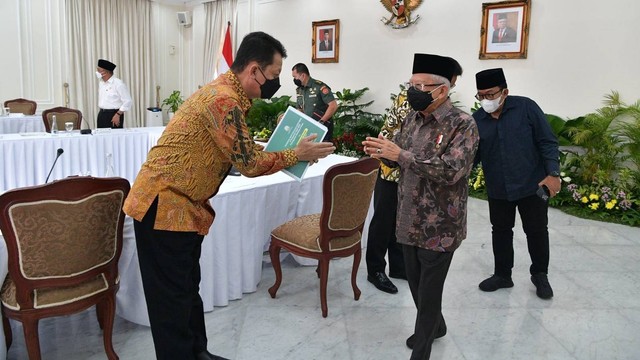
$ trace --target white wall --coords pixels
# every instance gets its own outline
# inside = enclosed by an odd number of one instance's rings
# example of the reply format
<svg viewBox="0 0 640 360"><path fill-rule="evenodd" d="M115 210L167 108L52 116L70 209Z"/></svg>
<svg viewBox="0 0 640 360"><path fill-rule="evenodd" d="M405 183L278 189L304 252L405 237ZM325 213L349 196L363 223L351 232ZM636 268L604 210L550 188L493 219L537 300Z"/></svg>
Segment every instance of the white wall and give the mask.
<svg viewBox="0 0 640 360"><path fill-rule="evenodd" d="M640 99L640 8L640 3L634 0L607 2L592 0L532 0L528 60L478 60L479 36L483 0L435 0L425 1L414 13L422 18L409 28L396 30L382 24L379 18L390 15L376 0L239 0L237 32L239 40L249 31L264 30L282 41L288 52L281 78L282 87L277 95L295 94L289 69L297 62L305 62L310 68L312 76L326 82L334 89L370 87L369 98L376 100L371 111L382 112L389 104L389 94L398 92L398 84L409 79L414 52L443 54L456 58L464 68L464 75L458 82L454 97L468 108L474 101L476 72L490 67L504 67L511 93L532 97L547 112L571 118L589 112L600 106L604 94L617 89L628 103ZM0 59L0 101L18 97L36 99L40 110L63 104L63 91L66 44L64 33L64 0L1 0L0 8L3 19L0 23L3 53ZM155 66L162 100L177 88L187 95L202 85L204 24L204 7L199 0L176 6L154 2L154 30L157 37ZM311 21L340 19L340 63L311 64ZM186 28L177 25L176 11L193 11L193 26ZM177 47L174 55L169 54L169 45Z"/></svg>
<svg viewBox="0 0 640 360"><path fill-rule="evenodd" d="M60 69L64 54L61 50L64 46L64 40L59 30L62 11L62 6L60 0L2 0L0 4L0 12L3 16L0 22L0 39L2 39L2 56L0 56L0 101L22 97L37 100L39 111L63 103L62 97L63 89L63 73Z"/></svg>
<svg viewBox="0 0 640 360"><path fill-rule="evenodd" d="M475 91L475 73L486 68L504 67L511 94L525 95L537 101L546 112L566 117L578 116L592 111L601 105L603 94L617 89L628 103L640 99L640 43L637 38L640 34L640 3L634 0L619 0L612 2L589 0L532 0L528 59L478 60L483 0L469 0L453 2L449 0L427 0L413 13L421 15L417 23L405 29L396 30L382 24L379 18L390 15L378 1L364 0L252 0L255 8L252 31L259 30L269 33L283 42L288 52L281 81L284 85L277 95L295 94L289 70L296 62L305 62L310 68L311 75L326 82L335 90L369 87L371 98L376 99L372 109L381 113L389 104L389 94L398 92L398 84L410 79L413 53L418 52L442 54L456 58L464 68L463 77L458 80L454 99L458 99L467 108L473 105ZM340 18L340 58L338 64L311 64L311 22Z"/></svg>

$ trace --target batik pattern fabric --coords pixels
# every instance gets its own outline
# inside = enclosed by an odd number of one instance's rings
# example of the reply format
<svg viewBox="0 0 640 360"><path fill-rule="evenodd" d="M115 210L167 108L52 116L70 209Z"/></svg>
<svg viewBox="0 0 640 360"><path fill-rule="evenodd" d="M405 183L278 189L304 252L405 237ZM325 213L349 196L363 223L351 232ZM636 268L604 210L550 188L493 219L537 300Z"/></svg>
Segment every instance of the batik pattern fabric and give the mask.
<svg viewBox="0 0 640 360"><path fill-rule="evenodd" d="M140 222L157 196L158 200L157 212L154 229L158 230L196 232L201 235L207 234L216 214L208 201L217 193L233 164L244 175L250 177L271 174L297 163L298 159L293 149L279 152L264 152L262 146L254 142L246 125L245 118L251 103L235 74L229 71L201 88L183 103L166 128L156 145L152 148L135 181L124 205L124 212Z"/></svg>
<svg viewBox="0 0 640 360"><path fill-rule="evenodd" d="M404 244L441 252L453 252L466 237L468 182L479 140L478 131L474 120L470 115L452 106L448 99L430 114L425 116L421 113L413 111L403 122L401 130L393 141L402 149L397 162L400 168L400 176L398 192L398 208L396 233L398 243Z"/></svg>

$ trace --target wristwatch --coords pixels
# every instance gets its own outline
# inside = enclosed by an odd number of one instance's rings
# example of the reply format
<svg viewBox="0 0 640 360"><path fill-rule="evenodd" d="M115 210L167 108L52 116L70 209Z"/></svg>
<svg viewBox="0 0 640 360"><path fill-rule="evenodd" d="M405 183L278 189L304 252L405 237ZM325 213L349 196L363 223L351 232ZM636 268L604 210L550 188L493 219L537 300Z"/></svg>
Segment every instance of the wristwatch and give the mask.
<svg viewBox="0 0 640 360"><path fill-rule="evenodd" d="M557 171L553 171L549 173L549 176L558 177L560 177L560 173Z"/></svg>
<svg viewBox="0 0 640 360"><path fill-rule="evenodd" d="M122 115L124 113L120 111L117 112L118 115Z"/></svg>

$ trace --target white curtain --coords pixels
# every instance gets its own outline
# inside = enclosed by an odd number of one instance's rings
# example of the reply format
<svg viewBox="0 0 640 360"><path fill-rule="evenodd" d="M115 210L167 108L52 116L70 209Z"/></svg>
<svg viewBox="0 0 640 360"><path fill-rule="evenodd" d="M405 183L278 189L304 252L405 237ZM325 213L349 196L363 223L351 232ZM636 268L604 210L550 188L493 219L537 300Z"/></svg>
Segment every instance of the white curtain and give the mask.
<svg viewBox="0 0 640 360"><path fill-rule="evenodd" d="M154 105L154 78L152 55L154 37L151 20L152 4L147 0L65 0L69 53L68 71L71 102L70 107L80 109L91 128L95 128L98 109L98 80L95 75L98 58L106 59L117 65L113 75L123 80L130 90L133 99L132 110L125 115L125 127L144 127L146 107Z"/></svg>
<svg viewBox="0 0 640 360"><path fill-rule="evenodd" d="M236 39L237 9L237 0L218 0L210 2L204 4L205 12L204 63L204 67L202 83L205 84L213 80L216 75L216 67L218 62L222 55L222 46L223 44L228 22L231 22L231 41L235 60L235 50L238 46Z"/></svg>

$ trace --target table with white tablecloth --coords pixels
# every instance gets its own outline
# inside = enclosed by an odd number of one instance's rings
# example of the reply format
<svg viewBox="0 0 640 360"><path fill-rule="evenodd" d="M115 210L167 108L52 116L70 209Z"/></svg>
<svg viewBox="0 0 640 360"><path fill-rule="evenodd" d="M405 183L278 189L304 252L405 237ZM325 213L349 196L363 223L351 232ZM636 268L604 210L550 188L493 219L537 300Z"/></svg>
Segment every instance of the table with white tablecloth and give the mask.
<svg viewBox="0 0 640 360"><path fill-rule="evenodd" d="M0 134L28 133L31 132L45 132L45 128L42 116L41 114L32 115L12 114L9 116L0 116Z"/></svg>
<svg viewBox="0 0 640 360"><path fill-rule="evenodd" d="M300 183L282 172L254 178L228 176L222 185L219 192L211 201L217 217L202 245L201 266L202 277L201 290L205 311L212 311L214 306L225 306L230 300L239 299L246 293L255 291L261 278L263 253L268 247L270 230L294 217L321 211L322 202L322 177L331 165L354 160L348 157L331 155L308 169L304 179ZM138 128L118 130L92 135L58 135L42 134L37 136L7 135L0 138L0 160L3 173L0 177L0 193L13 188L43 183L59 148L65 149L51 176L53 180L90 171L92 176L103 176L106 164L105 153L113 153L115 175L133 181L149 150L157 141L163 128ZM117 313L126 319L141 324L149 325L137 258L132 218L126 217L125 221L123 250L119 264L121 283L117 298Z"/></svg>
<svg viewBox="0 0 640 360"><path fill-rule="evenodd" d="M150 128L110 129L100 132L94 131L94 135L81 135L77 129L69 134L63 132L58 134L38 133L4 134L0 136L0 167L3 171L0 175L0 193L13 188L43 184L55 160L58 149L63 149L62 154L55 165L50 177L50 181L74 175L89 174L93 176L105 176L107 164L107 154L112 154L115 175L123 177L133 182L150 149L155 143L164 129L163 127L154 127Z"/></svg>

